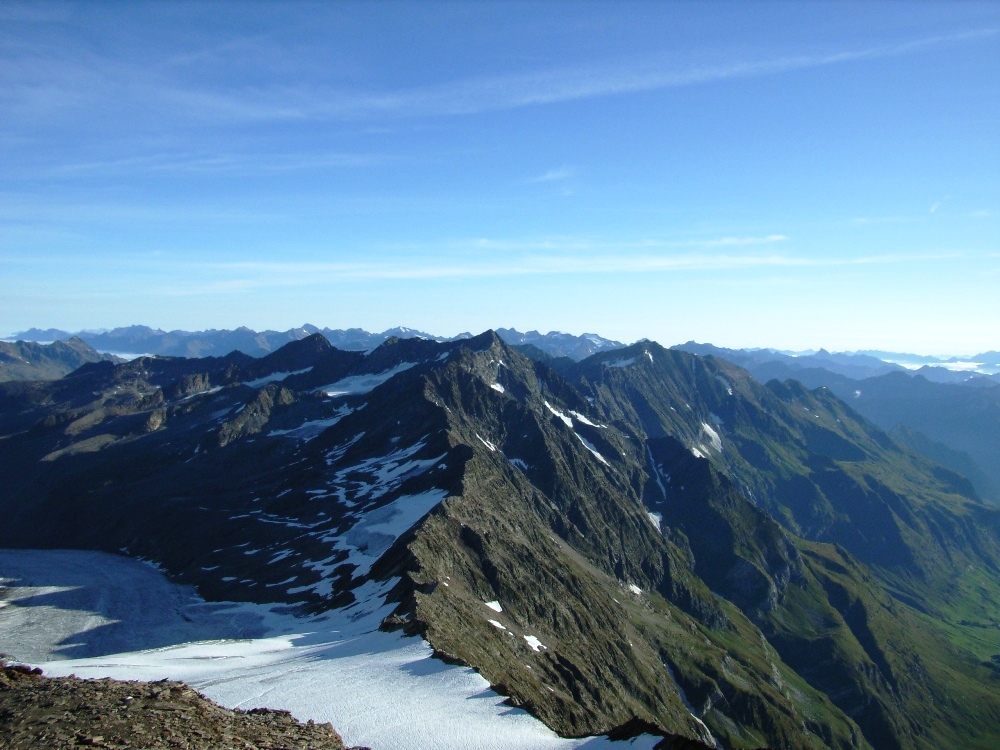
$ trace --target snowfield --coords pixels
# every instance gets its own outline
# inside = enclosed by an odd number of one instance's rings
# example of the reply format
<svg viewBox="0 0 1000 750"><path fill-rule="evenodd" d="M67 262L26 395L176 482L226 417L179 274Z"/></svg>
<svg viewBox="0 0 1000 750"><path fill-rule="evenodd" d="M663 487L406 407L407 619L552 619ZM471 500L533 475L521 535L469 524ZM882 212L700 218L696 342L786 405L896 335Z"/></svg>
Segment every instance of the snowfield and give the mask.
<svg viewBox="0 0 1000 750"><path fill-rule="evenodd" d="M362 394L370 392L380 385L386 382L395 375L417 365L414 363L401 363L392 369L379 373L350 376L320 388L329 396L333 397Z"/></svg>
<svg viewBox="0 0 1000 750"><path fill-rule="evenodd" d="M392 584L366 584L355 592L359 601L347 608L312 618L296 618L279 606L203 602L190 588L172 584L151 566L132 559L97 552L0 550L0 651L43 669L50 676L110 677L129 680L180 679L229 708L271 707L290 710L297 719L332 723L347 745L368 745L374 750L405 749L542 750L652 748L660 738L647 736L616 744L604 738L562 739L524 711L507 706L476 671L432 659L430 645L418 638L379 632L376 627L392 608L383 604L385 593Z"/></svg>
<svg viewBox="0 0 1000 750"><path fill-rule="evenodd" d="M293 375L297 375L310 372L313 368L311 366L304 369L293 371L288 371L276 372L251 381L247 381L242 384L252 388L257 389L267 384L274 382L280 382Z"/></svg>

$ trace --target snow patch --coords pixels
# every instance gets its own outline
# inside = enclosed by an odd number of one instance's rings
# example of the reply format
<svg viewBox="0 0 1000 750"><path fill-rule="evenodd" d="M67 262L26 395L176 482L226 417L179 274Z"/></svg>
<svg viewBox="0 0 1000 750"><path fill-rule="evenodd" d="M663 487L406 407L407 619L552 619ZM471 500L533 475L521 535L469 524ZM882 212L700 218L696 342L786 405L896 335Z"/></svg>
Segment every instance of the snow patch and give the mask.
<svg viewBox="0 0 1000 750"><path fill-rule="evenodd" d="M542 644L536 636L530 635L524 635L523 637L524 639L532 649L533 651L538 652L542 649L547 649L547 647Z"/></svg>
<svg viewBox="0 0 1000 750"><path fill-rule="evenodd" d="M504 387L500 384L495 382L490 385L491 388L499 392L500 393L504 393L505 391Z"/></svg>
<svg viewBox="0 0 1000 750"><path fill-rule="evenodd" d="M211 419L219 422L224 421L224 417L235 408L235 403L229 406L215 411L210 414Z"/></svg>
<svg viewBox="0 0 1000 750"><path fill-rule="evenodd" d="M314 368L311 366L304 369L293 371L276 372L251 381L246 381L242 384L252 388L259 388L269 383L282 381L288 377L295 375L304 374L309 372Z"/></svg>
<svg viewBox="0 0 1000 750"><path fill-rule="evenodd" d="M629 584L628 586L631 592L637 595L641 595L643 593L641 588L640 588L634 584Z"/></svg>
<svg viewBox="0 0 1000 750"><path fill-rule="evenodd" d="M222 390L222 386L215 386L205 390L189 394L179 399L181 402L196 398L196 397L214 394ZM121 388L116 388L117 392Z"/></svg>
<svg viewBox="0 0 1000 750"><path fill-rule="evenodd" d="M492 452L496 452L497 448L493 443L483 438L476 432L476 437Z"/></svg>
<svg viewBox="0 0 1000 750"><path fill-rule="evenodd" d="M647 443L647 455L651 466L653 470L654 477L660 490L664 500L667 500L667 493L665 487L665 482L669 484L670 480L669 475L665 475L660 465L656 463L652 454L651 449Z"/></svg>
<svg viewBox="0 0 1000 750"><path fill-rule="evenodd" d="M380 373L350 376L320 388L329 396L334 397L367 393L384 383L397 374L413 367L418 363L402 363L391 369Z"/></svg>
<svg viewBox="0 0 1000 750"><path fill-rule="evenodd" d="M333 549L349 551L347 559L337 564L338 568L344 562L358 566L353 577L367 574L373 565L398 538L447 497L447 490L433 489L419 494L401 496L392 502L365 513L350 530L331 539L327 537L324 541L335 541ZM324 578L315 590L321 595L329 595L332 590L332 581ZM313 570L318 569L314 563Z"/></svg>
<svg viewBox="0 0 1000 750"><path fill-rule="evenodd" d="M608 462L596 449L593 444L574 431L576 436L587 449L590 452L602 463L607 466L611 466Z"/></svg>
<svg viewBox="0 0 1000 750"><path fill-rule="evenodd" d="M647 515L650 521L656 528L659 532L661 530L662 514L653 512L648 512L647 510Z"/></svg>
<svg viewBox="0 0 1000 750"><path fill-rule="evenodd" d="M355 465L346 467L337 471L333 479L327 482L330 492L335 492L342 502L355 502L365 499L373 500L383 496L399 486L408 478L424 472L440 463L446 454L426 459L415 459L411 457L424 447L424 442L419 442L414 445L396 450L386 455L368 458ZM361 436L351 439L347 445L328 454L327 462L331 465L342 456L344 451Z"/></svg>
<svg viewBox="0 0 1000 750"><path fill-rule="evenodd" d="M326 429L336 424L344 417L350 414L353 410L345 406L334 416L326 419L307 421L297 427L285 430L273 430L268 433L268 437L277 436L297 439L307 442L321 434Z"/></svg>
<svg viewBox="0 0 1000 750"><path fill-rule="evenodd" d="M501 613L503 610L500 604L497 600L489 601L484 604L489 608L498 613Z"/></svg>
<svg viewBox="0 0 1000 750"><path fill-rule="evenodd" d="M700 726L704 733L703 741L716 747L721 747L721 745L701 719L688 699L685 692L681 686L677 681L673 671L667 663L663 662L664 667L677 688L679 697L691 716Z"/></svg>
<svg viewBox="0 0 1000 750"><path fill-rule="evenodd" d="M635 358L633 356L632 358L622 359L615 360L610 362L605 362L604 365L610 367L623 368L629 366L635 362Z"/></svg>
<svg viewBox="0 0 1000 750"><path fill-rule="evenodd" d="M513 465L523 472L526 472L529 468L528 464L521 459L517 458L508 458L511 464Z"/></svg>
<svg viewBox="0 0 1000 750"><path fill-rule="evenodd" d="M726 378L719 374L716 374L715 377L726 389L729 396L733 396L733 390L730 383Z"/></svg>
<svg viewBox="0 0 1000 750"><path fill-rule="evenodd" d="M568 427L572 428L573 424L572 422L572 418L554 408L549 402L545 401L544 404L547 409L554 415L558 417Z"/></svg>
<svg viewBox="0 0 1000 750"><path fill-rule="evenodd" d="M701 425L703 430L708 436L714 449L720 453L723 449L721 437L709 424L702 422Z"/></svg>
<svg viewBox="0 0 1000 750"><path fill-rule="evenodd" d="M591 421L585 416L575 411L570 411L569 414L571 414L573 418L582 423L589 426L602 429L607 429L607 426L595 423Z"/></svg>
<svg viewBox="0 0 1000 750"><path fill-rule="evenodd" d="M499 622L493 619L490 619L487 621L495 627L501 630L506 630L506 627L504 626Z"/></svg>

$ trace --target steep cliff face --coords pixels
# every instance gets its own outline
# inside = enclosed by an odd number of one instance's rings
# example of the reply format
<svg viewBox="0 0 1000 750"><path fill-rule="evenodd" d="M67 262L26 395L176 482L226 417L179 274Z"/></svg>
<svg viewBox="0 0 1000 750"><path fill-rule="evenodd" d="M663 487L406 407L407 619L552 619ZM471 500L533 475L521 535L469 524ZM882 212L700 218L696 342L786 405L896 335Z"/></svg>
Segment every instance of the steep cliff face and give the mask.
<svg viewBox="0 0 1000 750"><path fill-rule="evenodd" d="M422 634L442 655L474 666L505 694L564 735L602 734L612 729L654 731L710 746L803 748L989 746L1000 736L1000 703L989 686L993 672L979 663L1000 649L985 633L998 601L997 513L964 496L960 479L907 452L827 392L810 392L793 382L761 386L738 367L644 343L577 362L536 362L489 333L457 342L391 339L369 354L337 351L319 336L302 339L262 359L142 359L123 365L92 365L56 383L0 386L1 469L12 478L0 492L1 544L123 550L156 560L207 596L293 604L314 610L351 604L357 587L369 579L392 581L396 611L382 625Z"/></svg>

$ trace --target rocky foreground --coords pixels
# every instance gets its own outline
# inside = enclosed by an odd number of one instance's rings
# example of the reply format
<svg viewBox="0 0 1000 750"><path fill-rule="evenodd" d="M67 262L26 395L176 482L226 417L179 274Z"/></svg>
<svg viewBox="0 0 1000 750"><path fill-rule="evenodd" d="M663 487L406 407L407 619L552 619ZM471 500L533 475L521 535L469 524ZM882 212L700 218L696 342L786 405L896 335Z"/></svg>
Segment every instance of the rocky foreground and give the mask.
<svg viewBox="0 0 1000 750"><path fill-rule="evenodd" d="M186 750L306 750L344 750L344 744L330 724L298 723L289 712L268 709L230 710L221 707L183 683L171 681L141 682L44 677L39 670L0 662L0 749L96 747L120 750L136 748L180 748Z"/></svg>

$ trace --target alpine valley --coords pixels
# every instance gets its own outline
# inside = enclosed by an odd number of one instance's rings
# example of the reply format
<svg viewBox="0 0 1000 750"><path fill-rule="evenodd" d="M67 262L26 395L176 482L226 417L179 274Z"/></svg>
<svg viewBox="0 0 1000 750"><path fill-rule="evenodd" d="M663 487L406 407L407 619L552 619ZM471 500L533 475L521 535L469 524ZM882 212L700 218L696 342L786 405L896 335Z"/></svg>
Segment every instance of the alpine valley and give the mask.
<svg viewBox="0 0 1000 750"><path fill-rule="evenodd" d="M367 591L380 590L392 609L378 627L424 638L442 660L472 666L501 694L565 737L659 735L669 748L1000 748L1000 509L981 503L972 482L864 418L826 386L810 390L795 379L762 383L737 364L644 341L629 346L592 340L593 350L546 351L528 335L490 332L448 341L390 336L366 351L337 349L321 331L306 332L259 359L236 350L219 357L142 356L126 362L91 360L61 379L0 382L0 548L100 550L154 561L176 582L193 585L209 601L281 603L303 616L350 608Z"/></svg>

